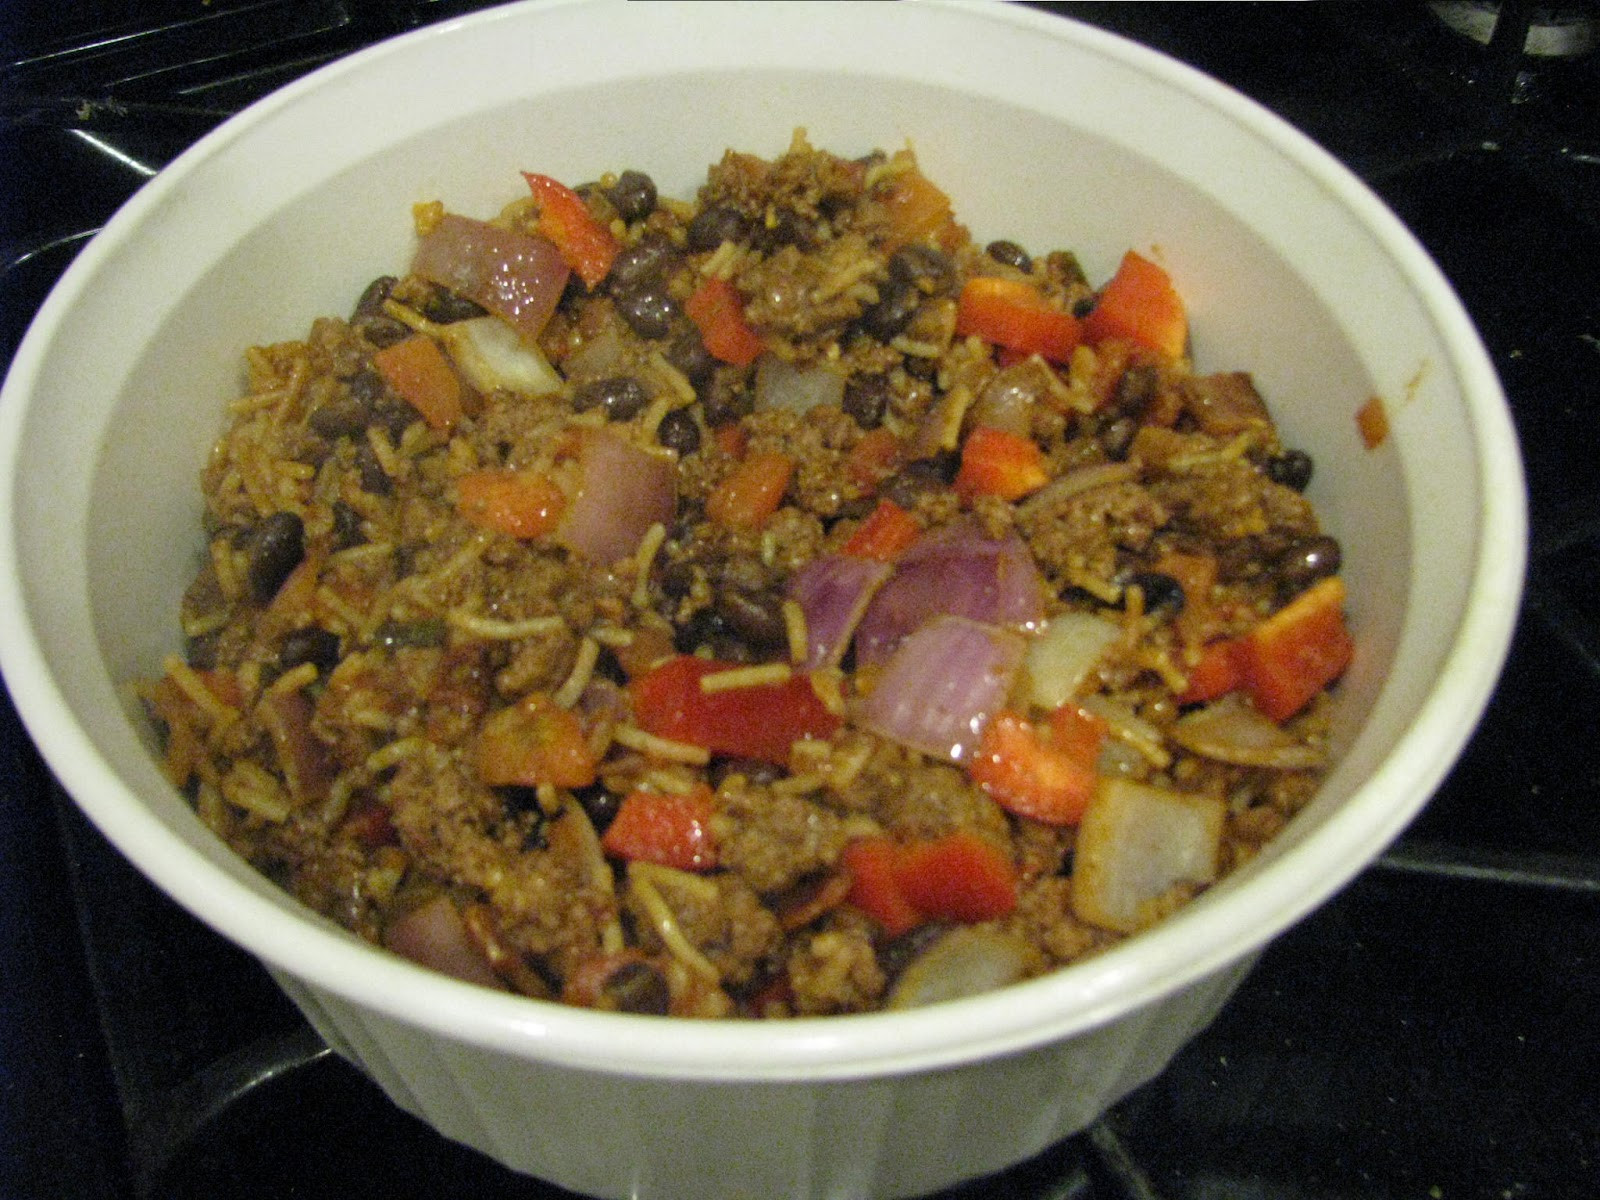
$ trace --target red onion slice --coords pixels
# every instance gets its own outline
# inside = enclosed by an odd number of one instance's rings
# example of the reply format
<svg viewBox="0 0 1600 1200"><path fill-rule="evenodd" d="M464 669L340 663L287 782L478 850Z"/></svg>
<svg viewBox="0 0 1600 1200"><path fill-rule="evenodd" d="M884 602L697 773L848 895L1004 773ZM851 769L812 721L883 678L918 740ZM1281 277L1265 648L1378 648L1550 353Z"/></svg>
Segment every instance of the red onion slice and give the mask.
<svg viewBox="0 0 1600 1200"><path fill-rule="evenodd" d="M579 455L578 485L556 531L555 539L598 564L609 565L634 554L648 530L657 523L669 526L674 517L676 493L676 468L671 460L646 451L613 432L585 431Z"/></svg>
<svg viewBox="0 0 1600 1200"><path fill-rule="evenodd" d="M984 538L975 523L963 522L920 540L901 557L891 578L878 590L856 631L857 664L872 665L884 662L899 643L931 617L942 615L962 616L984 624L1033 630L1044 617L1043 582L1027 548L1015 534L1002 539Z"/></svg>
<svg viewBox="0 0 1600 1200"><path fill-rule="evenodd" d="M570 272L555 245L544 238L507 229L454 214L447 214L427 233L420 238L412 264L412 272L468 298L506 320L526 338L537 338L554 311Z"/></svg>
<svg viewBox="0 0 1600 1200"><path fill-rule="evenodd" d="M505 990L505 985L493 971L483 953L473 944L462 916L448 896L440 895L392 921L383 933L383 944L390 950L424 966L481 986Z"/></svg>
<svg viewBox="0 0 1600 1200"><path fill-rule="evenodd" d="M805 565L790 580L786 594L800 606L805 618L807 651L804 667L808 670L837 665L844 656L854 632L874 594L889 576L892 569L888 563L842 555L824 555Z"/></svg>
<svg viewBox="0 0 1600 1200"><path fill-rule="evenodd" d="M886 663L871 693L862 701L858 716L860 725L912 749L958 763L971 755L988 716L1003 707L1026 651L1023 635L958 616L936 616L905 638Z"/></svg>

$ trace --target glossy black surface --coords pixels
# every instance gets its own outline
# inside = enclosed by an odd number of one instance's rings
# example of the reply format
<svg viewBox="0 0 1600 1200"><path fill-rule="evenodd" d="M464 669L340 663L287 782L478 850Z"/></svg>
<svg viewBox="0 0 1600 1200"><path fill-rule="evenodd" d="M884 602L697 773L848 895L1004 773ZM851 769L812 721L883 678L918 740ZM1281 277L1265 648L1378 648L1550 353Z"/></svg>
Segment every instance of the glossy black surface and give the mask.
<svg viewBox="0 0 1600 1200"><path fill-rule="evenodd" d="M1144 41L1219 76L1295 123L1353 168L1389 203L1439 262L1477 323L1508 393L1527 462L1534 536L1529 589L1507 671L1479 731L1435 800L1398 845L1330 904L1275 943L1214 1026L1093 1130L1006 1174L954 1191L955 1197L1206 1200L1496 1200L1600 1196L1600 756L1593 750L1600 694L1600 54L1552 61L1520 55L1522 26L1549 20L1546 8L1509 4L1496 39L1482 46L1447 30L1426 4L1040 5ZM360 1075L322 1050L257 965L180 912L132 871L55 791L9 710L0 712L0 1197L554 1197L560 1193L447 1143L389 1105ZM226 115L303 71L384 35L484 5L422 0L177 0L49 4L16 0L0 11L0 358L8 358L33 311L84 240L143 180Z"/></svg>

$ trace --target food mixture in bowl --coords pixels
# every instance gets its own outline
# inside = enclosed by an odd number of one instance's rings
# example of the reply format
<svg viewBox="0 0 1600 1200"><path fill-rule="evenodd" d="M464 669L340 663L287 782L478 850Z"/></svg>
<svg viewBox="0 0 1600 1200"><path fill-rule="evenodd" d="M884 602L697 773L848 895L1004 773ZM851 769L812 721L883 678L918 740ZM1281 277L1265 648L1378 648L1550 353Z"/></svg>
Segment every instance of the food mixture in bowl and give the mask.
<svg viewBox="0 0 1600 1200"><path fill-rule="evenodd" d="M1280 438L1249 373L1192 369L1183 304L1162 266L1131 250L1109 280L1090 281L1069 251L973 239L909 150L839 158L797 138L773 161L729 151L690 202L666 198L635 168L572 187L540 174L490 220L417 205L417 248L407 274L373 280L347 318L316 318L303 340L250 349L247 388L202 475L209 552L181 607L187 650L142 692L164 736L166 770L217 834L307 905L397 952L479 984L596 1008L692 1016L816 1016L923 1004L1052 971L1147 927L1247 860L1313 793L1325 764L1328 691L1350 660L1338 547L1303 496L1313 462Z"/></svg>

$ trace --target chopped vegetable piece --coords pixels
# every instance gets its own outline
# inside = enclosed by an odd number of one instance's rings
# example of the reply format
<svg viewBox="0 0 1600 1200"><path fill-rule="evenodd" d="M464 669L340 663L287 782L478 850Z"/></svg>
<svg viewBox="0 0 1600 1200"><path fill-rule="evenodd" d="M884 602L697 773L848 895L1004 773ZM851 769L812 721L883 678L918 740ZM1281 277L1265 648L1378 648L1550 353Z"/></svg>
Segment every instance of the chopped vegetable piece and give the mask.
<svg viewBox="0 0 1600 1200"><path fill-rule="evenodd" d="M905 455L905 448L900 438L891 430L881 426L864 434L849 451L845 460L845 470L851 480L864 488L875 488L901 465Z"/></svg>
<svg viewBox="0 0 1600 1200"><path fill-rule="evenodd" d="M706 514L711 520L730 528L759 528L779 507L795 470L794 460L787 455L774 451L755 451L741 461L730 474L718 483L706 500Z"/></svg>
<svg viewBox="0 0 1600 1200"><path fill-rule="evenodd" d="M998 847L969 831L957 831L940 837L900 844L885 836L864 837L847 845L840 860L853 881L847 901L878 921L891 936L897 936L931 919L972 923L997 919L1010 913L1017 903L1017 877L1012 863Z"/></svg>
<svg viewBox="0 0 1600 1200"><path fill-rule="evenodd" d="M432 338L417 334L378 350L373 356L373 365L385 382L420 414L429 427L437 432L449 432L463 416L463 389L459 378L445 353Z"/></svg>
<svg viewBox="0 0 1600 1200"><path fill-rule="evenodd" d="M1187 686L1176 698L1180 704L1200 703L1215 699L1242 686L1243 680L1240 658L1240 642L1236 639L1221 639L1208 644L1202 649L1199 659L1189 671Z"/></svg>
<svg viewBox="0 0 1600 1200"><path fill-rule="evenodd" d="M852 557L865 558L887 563L895 560L921 536L921 526L911 514L893 501L886 498L879 501L876 507L853 533L842 548L842 553Z"/></svg>
<svg viewBox="0 0 1600 1200"><path fill-rule="evenodd" d="M1017 500L1041 488L1050 478L1042 451L1033 440L989 426L981 426L972 430L963 444L961 464L953 484L957 494L968 503L979 496L989 495L1008 500Z"/></svg>
<svg viewBox="0 0 1600 1200"><path fill-rule="evenodd" d="M949 929L916 955L895 979L884 1004L888 1010L902 1010L983 993L1024 979L1036 953L1021 937L987 925Z"/></svg>
<svg viewBox="0 0 1600 1200"><path fill-rule="evenodd" d="M477 771L482 782L490 786L538 786L544 784L567 788L586 787L596 779L597 757L588 742L578 717L573 712L559 707L548 693L532 692L517 703L495 713L486 720L479 735L476 751Z"/></svg>
<svg viewBox="0 0 1600 1200"><path fill-rule="evenodd" d="M444 214L419 239L411 271L473 301L509 322L525 339L535 339L541 333L559 301L570 272L557 247L545 237L520 232L454 214Z"/></svg>
<svg viewBox="0 0 1600 1200"><path fill-rule="evenodd" d="M475 524L522 539L538 537L552 532L558 524L566 506L566 496L548 477L534 472L499 469L485 469L467 473L456 480L457 509L463 518Z"/></svg>
<svg viewBox="0 0 1600 1200"><path fill-rule="evenodd" d="M985 341L1022 355L1037 354L1052 362L1067 362L1082 338L1080 323L1071 314L1054 307L1036 286L1021 280L980 275L967 281L959 295L955 331L960 336L975 335Z"/></svg>
<svg viewBox="0 0 1600 1200"><path fill-rule="evenodd" d="M670 525L676 508L676 468L670 457L651 453L610 430L584 430L579 437L577 486L555 532L555 539L593 561L606 566L635 553L652 525Z"/></svg>
<svg viewBox="0 0 1600 1200"><path fill-rule="evenodd" d="M717 856L711 825L714 807L712 791L703 785L686 794L634 791L625 797L601 839L602 849L610 856L635 861L644 861L687 871L706 871L716 866Z"/></svg>
<svg viewBox="0 0 1600 1200"><path fill-rule="evenodd" d="M1026 651L1022 636L1014 632L957 616L941 615L928 620L900 643L860 708L860 721L865 727L905 746L954 762L964 761L977 751L982 731L991 714L1001 709Z"/></svg>
<svg viewBox="0 0 1600 1200"><path fill-rule="evenodd" d="M884 247L887 253L907 244L932 240L943 246L959 237L959 228L953 220L953 207L948 195L926 178L920 171L913 168L896 175L883 198L884 207L888 216L890 231Z"/></svg>
<svg viewBox="0 0 1600 1200"><path fill-rule="evenodd" d="M911 904L902 891L897 871L901 853L901 847L889 837L877 836L858 839L847 844L841 855L841 863L853 881L846 900L877 921L890 936L898 936L921 924L925 918Z"/></svg>
<svg viewBox="0 0 1600 1200"><path fill-rule="evenodd" d="M500 318L491 315L435 326L429 330L447 349L456 367L472 387L485 394L500 389L528 396L542 395L561 390L562 380L537 345L523 338L516 329Z"/></svg>
<svg viewBox="0 0 1600 1200"><path fill-rule="evenodd" d="M649 734L734 757L747 757L786 766L793 742L809 737L826 738L838 728L841 719L822 703L807 674L795 673L786 682L762 684L707 692L700 685L705 675L735 669L738 665L681 654L665 661L629 683L635 721Z"/></svg>
<svg viewBox="0 0 1600 1200"><path fill-rule="evenodd" d="M1240 643L1240 666L1245 686L1257 708L1273 720L1282 721L1300 711L1314 696L1344 673L1353 655L1353 641L1342 616L1345 590L1341 577L1331 576L1319 581L1249 632Z"/></svg>
<svg viewBox="0 0 1600 1200"><path fill-rule="evenodd" d="M884 663L903 639L933 617L947 615L966 617L985 624L1027 630L1035 628L1044 615L1044 584L1031 553L1017 536L989 539L975 521L963 520L919 539L897 560L894 573L873 599L856 633L857 663L868 665Z"/></svg>
<svg viewBox="0 0 1600 1200"><path fill-rule="evenodd" d="M1100 616L1074 610L1067 610L1049 619L1036 638L1029 642L1026 659L1029 699L1039 708L1052 710L1064 704L1076 694L1110 649L1123 636L1120 625Z"/></svg>
<svg viewBox="0 0 1600 1200"><path fill-rule="evenodd" d="M491 968L486 956L472 941L460 912L449 896L441 894L390 922L383 934L384 945L392 951L422 965L464 981L499 990L509 990Z"/></svg>
<svg viewBox="0 0 1600 1200"><path fill-rule="evenodd" d="M1132 933L1157 920L1188 891L1215 880L1226 806L1222 800L1196 794L1182 793L1120 779L1108 779L1099 786L1080 823L1074 853L1071 905L1080 919L1117 932Z"/></svg>
<svg viewBox="0 0 1600 1200"><path fill-rule="evenodd" d="M1003 807L1016 814L1053 825L1077 824L1098 783L1095 764L1105 733L1105 722L1067 706L1052 715L1050 728L1046 736L1024 718L1013 712L997 712L984 728L978 750L967 766L972 778Z"/></svg>
<svg viewBox="0 0 1600 1200"><path fill-rule="evenodd" d="M1187 320L1183 303L1167 272L1157 264L1130 249L1124 256L1116 273L1101 291L1094 308L1083 321L1083 335L1091 344L1112 339L1125 340L1174 359L1183 356L1188 337Z"/></svg>
<svg viewBox="0 0 1600 1200"><path fill-rule="evenodd" d="M889 575L889 565L872 559L838 554L822 556L805 565L790 578L786 591L788 598L798 604L804 619L806 635L806 657L803 665L808 669L836 666L842 659L871 598Z"/></svg>
<svg viewBox="0 0 1600 1200"><path fill-rule="evenodd" d="M902 848L894 870L901 894L924 918L971 923L997 919L1013 911L1017 901L1017 877L1011 860L992 843L969 831L958 831L930 840L914 842Z"/></svg>
<svg viewBox="0 0 1600 1200"><path fill-rule="evenodd" d="M524 172L524 176L540 208L537 230L556 245L567 265L577 272L589 288L594 289L608 274L620 247L613 234L590 213L581 196L565 185L548 176Z"/></svg>
<svg viewBox="0 0 1600 1200"><path fill-rule="evenodd" d="M763 353L764 346L760 337L749 325L744 316L743 299L731 281L716 276L704 281L685 303L685 310L699 331L707 350L718 359L738 366L749 366Z"/></svg>

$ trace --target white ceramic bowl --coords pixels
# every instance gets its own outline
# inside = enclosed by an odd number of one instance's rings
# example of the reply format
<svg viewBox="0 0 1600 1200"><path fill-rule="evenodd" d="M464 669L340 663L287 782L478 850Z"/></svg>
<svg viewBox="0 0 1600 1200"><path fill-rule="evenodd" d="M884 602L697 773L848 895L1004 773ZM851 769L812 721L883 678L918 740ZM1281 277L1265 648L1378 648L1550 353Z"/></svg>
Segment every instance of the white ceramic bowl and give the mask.
<svg viewBox="0 0 1600 1200"><path fill-rule="evenodd" d="M1342 167L1274 117L1196 72L1095 30L1003 5L513 5L428 29L331 65L228 122L151 181L84 251L46 303L17 355L0 404L4 519L0 526L0 664L14 700L52 768L101 831L179 903L263 960L322 1034L409 1111L511 1166L598 1196L852 1196L917 1194L1013 1163L1076 1130L1161 1067L1217 1011L1263 944L1350 879L1404 827L1452 763L1490 694L1513 624L1524 553L1523 489L1513 432L1488 358L1444 279L1401 225ZM197 470L237 387L246 344L299 336L313 314L345 311L366 280L408 261L413 201L438 198L457 211L489 213L515 192L519 168L576 180L627 165L649 170L665 192L686 197L727 146L774 156L803 124L816 145L846 153L911 144L977 236L1076 249L1092 278L1107 278L1124 248L1157 249L1188 301L1199 366L1253 371L1291 444L1309 448L1319 465L1311 496L1343 543L1358 659L1342 687L1337 764L1317 798L1262 858L1153 931L1045 979L917 1012L772 1023L697 1023L601 1014L477 990L401 961L306 913L216 841L156 770L151 733L124 689L179 644L174 613L199 557ZM1364 447L1353 414L1373 395L1386 404L1392 432L1376 450Z"/></svg>

